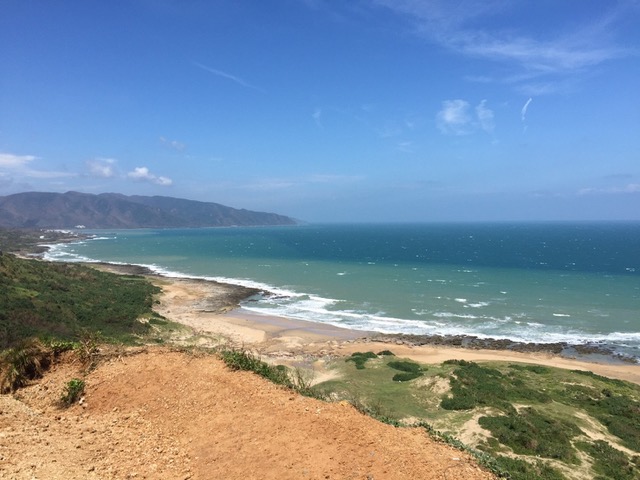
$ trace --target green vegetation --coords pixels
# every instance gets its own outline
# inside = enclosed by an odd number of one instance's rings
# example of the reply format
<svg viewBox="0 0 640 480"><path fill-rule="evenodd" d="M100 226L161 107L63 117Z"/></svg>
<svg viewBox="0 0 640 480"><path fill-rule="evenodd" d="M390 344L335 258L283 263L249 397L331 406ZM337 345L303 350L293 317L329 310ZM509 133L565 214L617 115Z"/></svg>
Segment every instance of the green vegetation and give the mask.
<svg viewBox="0 0 640 480"><path fill-rule="evenodd" d="M80 265L55 263L21 259L3 252L0 256L0 393L12 392L39 377L63 352L72 350L86 369L94 367L99 343L133 344L156 340L159 331L168 332L174 328L174 324L157 315L152 309L153 295L161 291L143 277L108 273Z"/></svg>
<svg viewBox="0 0 640 480"><path fill-rule="evenodd" d="M566 480L566 477L556 469L539 460L529 461L503 456L496 457L496 464L498 468L498 472L509 472L501 475L499 475L514 480Z"/></svg>
<svg viewBox="0 0 640 480"><path fill-rule="evenodd" d="M473 362L451 360L444 363L457 366L450 379L451 389L451 396L442 400L441 407L448 410L467 410L482 406L490 406L505 410L508 410L513 402L524 401L528 402L533 401L540 403L547 403L552 400L548 395L533 386L529 387L516 374L506 375L494 368L483 367Z"/></svg>
<svg viewBox="0 0 640 480"><path fill-rule="evenodd" d="M409 360L367 353L357 353L357 358L366 358L361 369L349 366L357 360L333 363L341 374L340 378L325 382L317 386L333 397L347 399L361 410L389 423L401 425L404 421L426 425L428 430L456 447L466 449L494 472L515 480L554 480L578 478L616 479L639 478L640 456L628 455L624 448L640 453L640 387L624 381L610 379L582 371L570 371L543 366L497 362L477 363L458 360L452 360L427 368ZM469 446L465 446L454 437L464 434L470 427L479 432ZM394 371L404 374L419 373L420 377L413 381L394 382ZM607 439L596 443L590 441L593 436ZM605 464L617 466L606 469Z"/></svg>
<svg viewBox="0 0 640 480"><path fill-rule="evenodd" d="M598 475L595 480L611 478L618 480L631 480L639 478L638 469L640 457L636 456L631 462L626 455L620 451L612 447L608 443L601 440L597 440L594 442L581 442L577 446L591 456L594 461L593 469Z"/></svg>
<svg viewBox="0 0 640 480"><path fill-rule="evenodd" d="M160 290L141 277L128 275L117 275L82 266L20 259L4 253L0 258L0 349L11 347L28 338L35 337L60 340L77 340L83 331L101 332L103 341L134 343L140 336L151 332L150 323L138 321L143 317L159 320L152 310L152 297Z"/></svg>
<svg viewBox="0 0 640 480"><path fill-rule="evenodd" d="M61 397L61 402L63 406L69 406L73 404L79 400L84 391L85 385L85 381L75 378L68 382L65 386L64 392Z"/></svg>
<svg viewBox="0 0 640 480"><path fill-rule="evenodd" d="M392 361L387 363L387 366L394 369L399 370L404 373L395 374L392 378L393 381L398 382L404 382L412 380L418 378L423 375L422 371L422 367L418 364L413 362L407 361Z"/></svg>
<svg viewBox="0 0 640 480"><path fill-rule="evenodd" d="M271 365L261 360L254 354L242 349L228 348L220 351L219 356L229 368L236 370L249 371L269 380L274 383L291 389L303 395L315 398L326 399L324 392L317 390L311 386L311 382L301 370L297 369L290 369L283 365Z"/></svg>
<svg viewBox="0 0 640 480"><path fill-rule="evenodd" d="M389 350L385 350L378 352L377 356L395 356L395 354Z"/></svg>
<svg viewBox="0 0 640 480"><path fill-rule="evenodd" d="M551 418L532 408L525 408L518 412L514 411L507 415L480 417L479 422L480 426L490 431L499 442L511 448L515 453L540 457L544 457L562 460L568 463L577 463L577 457L571 443L572 438L582 433L575 423Z"/></svg>
<svg viewBox="0 0 640 480"><path fill-rule="evenodd" d="M365 369L365 364L368 360L373 358L377 358L376 354L372 352L356 352L344 361L349 362L354 362L357 369Z"/></svg>

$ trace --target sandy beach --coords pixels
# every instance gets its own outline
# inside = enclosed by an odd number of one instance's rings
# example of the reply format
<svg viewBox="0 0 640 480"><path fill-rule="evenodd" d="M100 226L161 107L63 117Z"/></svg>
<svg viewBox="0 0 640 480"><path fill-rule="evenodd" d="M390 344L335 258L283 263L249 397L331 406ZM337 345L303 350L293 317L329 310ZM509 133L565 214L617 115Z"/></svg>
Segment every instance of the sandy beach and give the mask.
<svg viewBox="0 0 640 480"><path fill-rule="evenodd" d="M588 370L600 375L640 384L640 366L611 361L595 362L563 357L547 353L535 352L525 353L507 350L497 350L428 345L412 346L399 341L377 341L375 332L355 331L324 324L256 314L238 307L238 302L250 292L238 291L236 286L198 280L169 278L152 275L148 277L163 289L156 309L161 315L191 328L197 333L250 349L266 357L285 363L313 363L316 369L319 363L311 360L349 355L357 351L379 351L387 349L399 356L410 358L416 361L435 364L450 359L461 359L469 361L502 361L530 363L569 369Z"/></svg>

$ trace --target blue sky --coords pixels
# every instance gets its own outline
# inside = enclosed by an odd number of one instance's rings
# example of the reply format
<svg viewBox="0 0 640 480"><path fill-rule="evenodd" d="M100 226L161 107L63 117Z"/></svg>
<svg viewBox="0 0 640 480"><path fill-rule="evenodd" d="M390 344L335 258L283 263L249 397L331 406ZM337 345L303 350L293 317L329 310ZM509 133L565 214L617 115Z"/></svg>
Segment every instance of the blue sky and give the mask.
<svg viewBox="0 0 640 480"><path fill-rule="evenodd" d="M309 221L640 220L640 2L636 0L352 0L347 2L324 0L64 0L0 0L0 195L29 191L72 191L174 196L290 215Z"/></svg>

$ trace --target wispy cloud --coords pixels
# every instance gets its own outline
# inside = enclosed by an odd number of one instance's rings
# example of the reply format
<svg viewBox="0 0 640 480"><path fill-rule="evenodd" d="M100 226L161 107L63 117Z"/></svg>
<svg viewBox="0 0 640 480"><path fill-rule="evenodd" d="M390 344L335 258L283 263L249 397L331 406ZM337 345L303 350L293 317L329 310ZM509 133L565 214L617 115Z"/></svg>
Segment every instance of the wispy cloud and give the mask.
<svg viewBox="0 0 640 480"><path fill-rule="evenodd" d="M137 167L132 171L127 173L127 177L134 180L139 181L148 182L156 185L165 186L169 186L173 184L173 181L169 178L162 176L158 176L150 172L147 167Z"/></svg>
<svg viewBox="0 0 640 480"><path fill-rule="evenodd" d="M232 188L241 190L260 191L272 191L299 188L308 188L313 185L334 184L347 184L357 182L365 177L358 175L322 174L311 174L307 176L286 178L280 177L254 179L233 185L229 184L225 185L224 188Z"/></svg>
<svg viewBox="0 0 640 480"><path fill-rule="evenodd" d="M472 112L470 103L461 99L455 99L442 101L442 107L436 116L437 125L441 132L445 134L456 135L465 135L473 133L479 129L491 134L495 127L493 111L487 107L487 100L482 100Z"/></svg>
<svg viewBox="0 0 640 480"><path fill-rule="evenodd" d="M469 125L471 121L471 117L469 113L469 103L460 99L453 100L446 100L442 102L442 108L437 115L437 121L439 129L446 134L462 135L470 133Z"/></svg>
<svg viewBox="0 0 640 480"><path fill-rule="evenodd" d="M612 2L603 6L598 17L592 14L589 21L580 22L573 16L559 17L556 11L553 24L546 25L544 30L535 31L530 28L535 23L514 21L513 11L523 6L510 0L460 0L456 1L444 0L370 0L371 4L383 7L410 20L414 26L415 32L429 40L461 55L484 59L509 67L512 72L526 73L527 77L513 84L522 91L527 87L527 82L537 77L560 77L578 73L607 61L635 54L630 48L615 43L616 26L627 17L627 10L638 8L637 2L631 1ZM484 80L505 81L504 77L487 76L484 71L478 78ZM546 91L553 91L549 81L546 86Z"/></svg>
<svg viewBox="0 0 640 480"><path fill-rule="evenodd" d="M23 168L29 163L37 159L38 157L31 155L19 155L8 153L0 153L0 168L13 169Z"/></svg>
<svg viewBox="0 0 640 480"><path fill-rule="evenodd" d="M320 108L316 108L313 113L312 117L314 121L319 128L323 128L323 126L321 122L322 113L322 109Z"/></svg>
<svg viewBox="0 0 640 480"><path fill-rule="evenodd" d="M212 68L203 64L196 62L192 64L201 69L220 77L231 81L241 86L246 88L253 89L264 92L264 90L247 82L241 78L237 76L231 74L217 69Z"/></svg>
<svg viewBox="0 0 640 480"><path fill-rule="evenodd" d="M184 151L186 149L186 145L183 143L176 140L170 140L164 137L165 136L160 136L159 139L162 145L177 151L180 152Z"/></svg>
<svg viewBox="0 0 640 480"><path fill-rule="evenodd" d="M14 176L18 176L41 179L46 179L72 177L78 176L77 173L61 171L53 171L39 170L28 168L28 165L40 158L32 155L18 155L10 153L0 153L0 169L11 171Z"/></svg>
<svg viewBox="0 0 640 480"><path fill-rule="evenodd" d="M486 106L487 100L482 100L479 105L477 105L475 109L477 118L480 126L485 132L489 133L493 133L495 127L494 120L494 115L493 111Z"/></svg>
<svg viewBox="0 0 640 480"><path fill-rule="evenodd" d="M105 178L112 178L117 176L117 171L116 166L117 160L110 158L96 158L87 161L86 164L90 175L94 177Z"/></svg>
<svg viewBox="0 0 640 480"><path fill-rule="evenodd" d="M625 185L601 188L584 188L578 191L578 195L608 194L623 194L640 193L640 184L634 183L630 183Z"/></svg>
<svg viewBox="0 0 640 480"><path fill-rule="evenodd" d="M529 106L534 98L530 97L526 102L522 108L521 111L521 119L523 126L523 127L525 133L527 129L526 117Z"/></svg>

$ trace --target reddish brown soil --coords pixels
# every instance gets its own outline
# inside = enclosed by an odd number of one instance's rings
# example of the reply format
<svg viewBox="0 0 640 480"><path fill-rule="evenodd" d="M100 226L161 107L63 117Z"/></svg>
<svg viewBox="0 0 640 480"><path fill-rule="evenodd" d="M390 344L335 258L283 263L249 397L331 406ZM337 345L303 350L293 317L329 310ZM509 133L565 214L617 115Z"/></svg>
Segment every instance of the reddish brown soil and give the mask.
<svg viewBox="0 0 640 480"><path fill-rule="evenodd" d="M432 439L421 429L397 428L380 423L359 413L351 405L327 403L300 396L246 372L232 372L217 359L158 348L105 360L85 378L87 387L83 404L62 410L57 404L66 382L80 374L78 365L68 362L57 366L37 383L19 391L15 396L0 395L0 478L15 479L295 479L462 479L469 480L494 478L463 453Z"/></svg>

